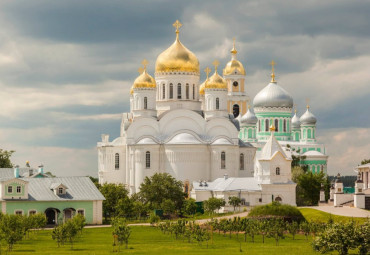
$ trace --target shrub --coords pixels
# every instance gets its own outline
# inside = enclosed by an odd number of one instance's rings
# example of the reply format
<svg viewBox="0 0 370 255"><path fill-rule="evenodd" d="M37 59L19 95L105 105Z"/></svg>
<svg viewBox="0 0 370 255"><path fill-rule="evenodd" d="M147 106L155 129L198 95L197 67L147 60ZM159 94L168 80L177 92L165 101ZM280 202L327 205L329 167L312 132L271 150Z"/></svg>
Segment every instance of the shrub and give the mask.
<svg viewBox="0 0 370 255"><path fill-rule="evenodd" d="M272 203L265 205L257 206L252 209L248 215L248 217L259 218L264 218L275 217L277 216L282 217L286 220L291 221L295 221L300 222L304 220L304 218L302 214L296 207L284 204L280 204L279 202L272 202Z"/></svg>

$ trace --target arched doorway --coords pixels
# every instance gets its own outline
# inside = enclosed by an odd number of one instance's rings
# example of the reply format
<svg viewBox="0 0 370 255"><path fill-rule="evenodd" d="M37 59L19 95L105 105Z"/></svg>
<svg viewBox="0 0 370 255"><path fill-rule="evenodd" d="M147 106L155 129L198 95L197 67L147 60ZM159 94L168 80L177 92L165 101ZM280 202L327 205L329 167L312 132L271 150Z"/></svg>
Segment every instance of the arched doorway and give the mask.
<svg viewBox="0 0 370 255"><path fill-rule="evenodd" d="M275 201L278 202L282 202L282 198L279 196L275 198Z"/></svg>
<svg viewBox="0 0 370 255"><path fill-rule="evenodd" d="M60 211L58 209L54 208L49 208L45 210L45 215L47 219L47 224L49 225L53 225L57 224L57 216Z"/></svg>
<svg viewBox="0 0 370 255"><path fill-rule="evenodd" d="M73 218L74 212L77 211L73 208L66 208L63 210L64 214L64 222L65 222Z"/></svg>
<svg viewBox="0 0 370 255"><path fill-rule="evenodd" d="M237 118L239 116L240 108L238 104L234 104L233 107L233 112L234 118Z"/></svg>

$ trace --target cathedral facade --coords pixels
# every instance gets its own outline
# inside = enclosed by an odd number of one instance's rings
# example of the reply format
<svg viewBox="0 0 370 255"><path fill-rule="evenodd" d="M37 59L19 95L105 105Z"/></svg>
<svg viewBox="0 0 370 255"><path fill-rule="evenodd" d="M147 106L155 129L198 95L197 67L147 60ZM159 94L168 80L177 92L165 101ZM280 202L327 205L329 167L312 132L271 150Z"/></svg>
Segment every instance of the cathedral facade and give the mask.
<svg viewBox="0 0 370 255"><path fill-rule="evenodd" d="M237 58L235 43L231 51L231 59L222 71L218 71L219 63L214 61L214 70L211 75L208 66L205 70L207 77L204 82L200 83L200 66L197 57L180 42L179 35L180 22L176 21L174 25L176 29L176 38L173 44L159 55L156 61L154 79L146 70L147 62L143 60L143 68L132 85L130 99L130 112L123 113L120 136L111 142L108 135L102 135L102 141L98 143L99 183L124 183L132 193L137 192L144 178L155 173L168 173L182 181L189 194L195 182L212 181L227 176L255 180L259 185L272 184L275 179L295 187L290 180L290 170L291 154L302 154L305 162L314 171L326 171L327 158L324 146L316 143L315 136L316 118L309 110L299 119L296 114L292 117L293 99L275 80L273 71L271 81L253 100L254 110L250 107L251 103L246 90L245 81L246 72L243 65ZM267 155L268 147L281 156L270 155L268 159L263 157ZM267 168L275 169L271 173L267 175ZM271 149L269 142L275 146ZM285 174L276 178L281 172ZM278 149L273 141L277 141Z"/></svg>

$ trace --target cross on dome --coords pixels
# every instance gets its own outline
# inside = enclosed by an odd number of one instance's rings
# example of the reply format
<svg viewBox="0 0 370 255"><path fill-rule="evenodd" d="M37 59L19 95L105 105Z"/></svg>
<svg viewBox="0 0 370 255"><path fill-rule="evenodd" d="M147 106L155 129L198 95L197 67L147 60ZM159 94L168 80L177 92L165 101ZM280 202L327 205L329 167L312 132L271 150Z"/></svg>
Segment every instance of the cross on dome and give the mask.
<svg viewBox="0 0 370 255"><path fill-rule="evenodd" d="M217 69L219 65L219 61L217 60L215 60L215 62L214 60L212 64L214 65L215 69L215 73L217 73Z"/></svg>
<svg viewBox="0 0 370 255"><path fill-rule="evenodd" d="M148 65L148 62L145 58L142 62L143 67L144 65L144 70L146 70L146 66Z"/></svg>
<svg viewBox="0 0 370 255"><path fill-rule="evenodd" d="M236 39L234 36L233 41L233 47L231 51L232 54L236 54L237 52L236 48L235 47L235 43Z"/></svg>
<svg viewBox="0 0 370 255"><path fill-rule="evenodd" d="M204 70L205 74L206 72L207 79L208 81L209 74L211 71L212 70L208 67L207 66Z"/></svg>
<svg viewBox="0 0 370 255"><path fill-rule="evenodd" d="M276 82L275 79L274 67L276 63L272 60L270 63L270 64L272 68L271 78L271 82L274 82L272 83Z"/></svg>
<svg viewBox="0 0 370 255"><path fill-rule="evenodd" d="M306 98L306 103L307 105L306 106L308 110L310 108L309 101L310 101L309 98Z"/></svg>
<svg viewBox="0 0 370 255"><path fill-rule="evenodd" d="M141 67L139 68L138 69L138 73L141 74L142 74L144 70L145 69Z"/></svg>
<svg viewBox="0 0 370 255"><path fill-rule="evenodd" d="M176 38L178 39L179 32L179 28L183 25L177 20L173 23L173 25L176 29L175 33L176 31Z"/></svg>

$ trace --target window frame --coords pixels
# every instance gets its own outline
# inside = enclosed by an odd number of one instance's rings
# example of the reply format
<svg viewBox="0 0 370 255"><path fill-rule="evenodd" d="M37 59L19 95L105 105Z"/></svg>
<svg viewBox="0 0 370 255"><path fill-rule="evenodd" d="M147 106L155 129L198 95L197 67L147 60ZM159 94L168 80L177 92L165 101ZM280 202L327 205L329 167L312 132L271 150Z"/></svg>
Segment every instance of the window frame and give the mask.
<svg viewBox="0 0 370 255"><path fill-rule="evenodd" d="M177 99L182 99L182 88L181 83L178 83L177 86Z"/></svg>
<svg viewBox="0 0 370 255"><path fill-rule="evenodd" d="M162 99L165 99L165 84L163 84L162 87L163 91L162 92Z"/></svg>
<svg viewBox="0 0 370 255"><path fill-rule="evenodd" d="M276 167L275 170L275 174L277 175L281 175L280 167Z"/></svg>
<svg viewBox="0 0 370 255"><path fill-rule="evenodd" d="M186 84L186 99L189 99L190 93L190 89L189 84Z"/></svg>
<svg viewBox="0 0 370 255"><path fill-rule="evenodd" d="M169 94L169 99L173 99L173 85L174 84L170 83Z"/></svg>
<svg viewBox="0 0 370 255"><path fill-rule="evenodd" d="M225 151L222 151L221 154L221 169L226 169L226 155Z"/></svg>
<svg viewBox="0 0 370 255"><path fill-rule="evenodd" d="M150 169L151 167L151 157L150 153L151 155L150 151L146 151L145 156L145 167L146 169Z"/></svg>
<svg viewBox="0 0 370 255"><path fill-rule="evenodd" d="M216 110L219 110L220 106L219 108L220 105L220 102L218 101L220 101L218 97L216 99Z"/></svg>
<svg viewBox="0 0 370 255"><path fill-rule="evenodd" d="M85 209L79 208L81 209L77 209L76 212L77 216L79 214L85 217Z"/></svg>
<svg viewBox="0 0 370 255"><path fill-rule="evenodd" d="M144 109L146 110L148 107L148 98L146 97L144 97Z"/></svg>
<svg viewBox="0 0 370 255"><path fill-rule="evenodd" d="M14 215L23 216L24 213L22 209L17 209L14 211Z"/></svg>
<svg viewBox="0 0 370 255"><path fill-rule="evenodd" d="M13 186L9 185L7 187L7 191L9 192L6 192L12 194L13 192Z"/></svg>
<svg viewBox="0 0 370 255"><path fill-rule="evenodd" d="M16 193L19 194L23 193L22 192L22 186L18 185L17 185L16 189Z"/></svg>
<svg viewBox="0 0 370 255"><path fill-rule="evenodd" d="M239 170L245 170L245 164L244 153L240 153L240 157L239 160L240 166Z"/></svg>
<svg viewBox="0 0 370 255"><path fill-rule="evenodd" d="M115 153L115 170L119 170L120 166L120 157L119 153Z"/></svg>

